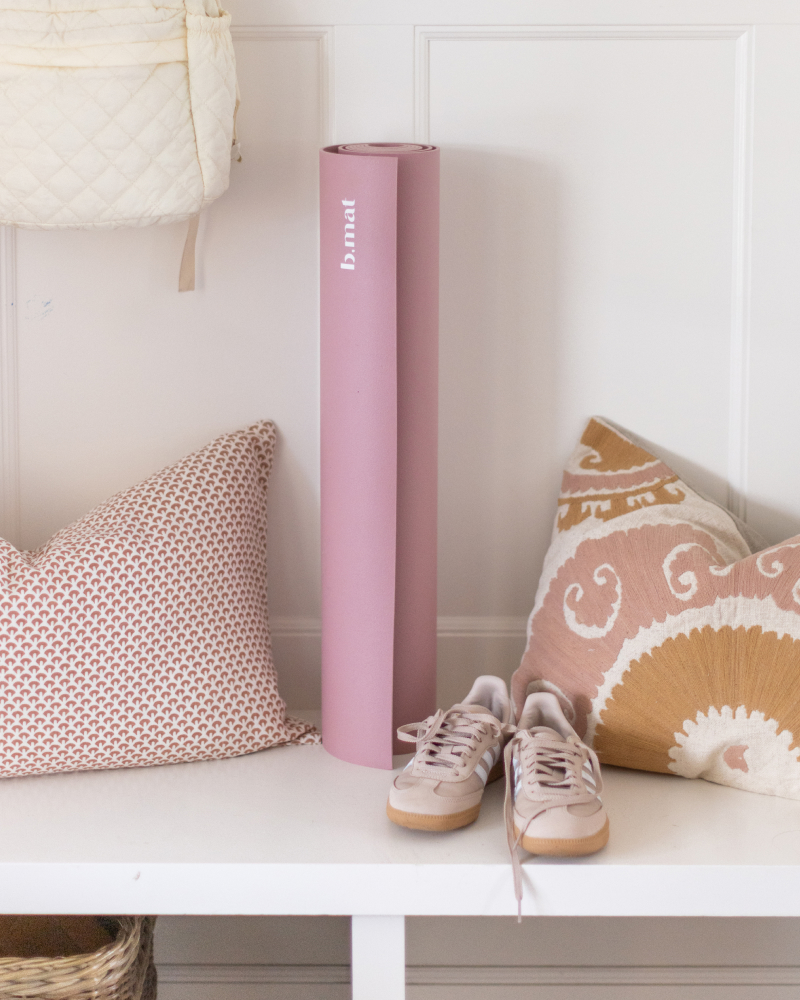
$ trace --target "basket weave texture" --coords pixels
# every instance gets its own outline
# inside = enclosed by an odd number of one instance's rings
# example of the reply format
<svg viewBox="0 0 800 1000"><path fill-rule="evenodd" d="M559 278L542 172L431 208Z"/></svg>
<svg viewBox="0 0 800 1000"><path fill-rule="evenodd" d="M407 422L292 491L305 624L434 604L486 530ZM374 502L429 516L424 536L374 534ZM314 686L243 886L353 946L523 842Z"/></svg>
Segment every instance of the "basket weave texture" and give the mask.
<svg viewBox="0 0 800 1000"><path fill-rule="evenodd" d="M62 957L0 958L0 1000L156 1000L156 970L153 961L153 934L155 917L114 917L118 929L113 942L93 952Z"/></svg>

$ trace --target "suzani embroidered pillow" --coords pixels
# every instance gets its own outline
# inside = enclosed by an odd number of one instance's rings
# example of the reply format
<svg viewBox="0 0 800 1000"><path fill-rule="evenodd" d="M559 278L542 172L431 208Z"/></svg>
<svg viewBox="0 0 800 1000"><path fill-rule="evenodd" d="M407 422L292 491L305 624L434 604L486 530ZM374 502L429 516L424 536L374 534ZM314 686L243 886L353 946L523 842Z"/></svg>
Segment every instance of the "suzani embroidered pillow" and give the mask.
<svg viewBox="0 0 800 1000"><path fill-rule="evenodd" d="M746 540L747 529L723 508L697 494L666 465L608 423L594 418L588 425L564 473L554 532L529 623L527 648L511 685L516 706L521 705L528 685L560 694L580 734L593 746L604 763L705 779L739 788L800 799L800 535L758 552Z"/></svg>
<svg viewBox="0 0 800 1000"><path fill-rule="evenodd" d="M275 425L266 422L223 437L135 487L113 497L34 552L22 552L0 540L0 776L133 766L229 757L288 742L318 742L318 736L308 724L286 717L272 661L267 610L266 543L266 495L275 439Z"/></svg>

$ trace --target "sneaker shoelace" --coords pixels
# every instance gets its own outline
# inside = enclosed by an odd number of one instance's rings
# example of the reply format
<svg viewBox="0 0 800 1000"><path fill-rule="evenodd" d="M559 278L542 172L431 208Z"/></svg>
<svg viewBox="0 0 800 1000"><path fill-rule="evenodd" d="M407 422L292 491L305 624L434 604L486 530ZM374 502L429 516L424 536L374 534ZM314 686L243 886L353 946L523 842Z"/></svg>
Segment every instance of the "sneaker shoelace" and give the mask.
<svg viewBox="0 0 800 1000"><path fill-rule="evenodd" d="M408 766L419 765L416 772L441 780L454 780L482 740L490 734L499 740L509 727L505 726L493 715L466 711L460 708L452 708L446 711L440 710L421 722L398 727L397 733L399 740L416 743L415 757Z"/></svg>
<svg viewBox="0 0 800 1000"><path fill-rule="evenodd" d="M522 873L518 847L531 821L549 808L594 802L603 789L599 763L595 752L574 737L565 740L548 728L519 730L505 748L506 784L504 806L504 813L508 845L511 856L515 891L518 907L518 922L521 922L522 886ZM533 801L540 800L542 809L529 818L524 827L514 834L514 803L518 790L527 789Z"/></svg>

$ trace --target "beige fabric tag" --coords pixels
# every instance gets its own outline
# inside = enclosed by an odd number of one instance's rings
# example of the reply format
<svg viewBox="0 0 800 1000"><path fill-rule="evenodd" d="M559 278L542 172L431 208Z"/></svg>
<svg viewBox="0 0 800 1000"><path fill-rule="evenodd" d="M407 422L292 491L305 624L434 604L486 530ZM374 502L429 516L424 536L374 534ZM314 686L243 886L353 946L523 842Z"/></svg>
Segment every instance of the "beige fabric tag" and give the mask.
<svg viewBox="0 0 800 1000"><path fill-rule="evenodd" d="M195 258L196 242L200 217L199 214L190 219L182 257L179 278L179 292L195 290Z"/></svg>

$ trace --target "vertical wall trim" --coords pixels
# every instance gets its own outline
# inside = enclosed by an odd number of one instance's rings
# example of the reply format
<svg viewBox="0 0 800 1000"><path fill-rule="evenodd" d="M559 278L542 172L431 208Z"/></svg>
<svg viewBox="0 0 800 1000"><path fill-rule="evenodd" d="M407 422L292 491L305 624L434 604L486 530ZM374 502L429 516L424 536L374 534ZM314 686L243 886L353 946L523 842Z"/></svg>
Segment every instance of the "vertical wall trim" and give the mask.
<svg viewBox="0 0 800 1000"><path fill-rule="evenodd" d="M414 128L415 142L422 144L430 144L430 46L433 33L416 28L416 43L414 53L415 64L414 69Z"/></svg>
<svg viewBox="0 0 800 1000"><path fill-rule="evenodd" d="M0 227L0 536L15 544L19 544L20 524L19 410L16 304L16 230L10 227Z"/></svg>
<svg viewBox="0 0 800 1000"><path fill-rule="evenodd" d="M321 145L325 146L333 144L336 132L335 105L335 27L323 29L319 42L320 107L320 117Z"/></svg>
<svg viewBox="0 0 800 1000"><path fill-rule="evenodd" d="M728 459L728 506L741 519L747 518L749 422L751 265L753 125L754 65L754 27L738 37L736 45L735 74L735 117L733 237L729 418Z"/></svg>

